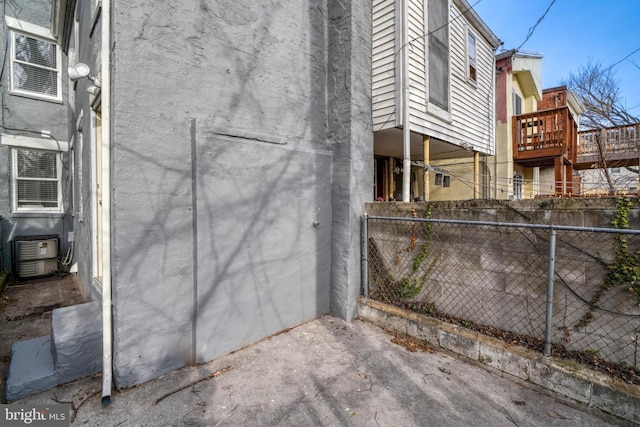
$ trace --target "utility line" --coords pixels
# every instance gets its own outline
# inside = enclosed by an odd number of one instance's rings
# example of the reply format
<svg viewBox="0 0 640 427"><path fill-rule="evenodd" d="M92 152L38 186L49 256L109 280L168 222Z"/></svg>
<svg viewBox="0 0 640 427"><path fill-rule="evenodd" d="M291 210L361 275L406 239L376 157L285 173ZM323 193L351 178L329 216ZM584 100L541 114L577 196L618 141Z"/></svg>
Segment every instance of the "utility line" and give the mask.
<svg viewBox="0 0 640 427"><path fill-rule="evenodd" d="M602 74L610 70L624 61L639 51L640 51L640 47L639 47L633 51L620 60L616 62L603 71Z"/></svg>
<svg viewBox="0 0 640 427"><path fill-rule="evenodd" d="M516 50L518 52L531 37L534 33L539 24L541 23L546 16L553 5L556 1L557 0L552 0L551 2L544 13L538 20L530 29L529 27L529 31L525 39Z"/></svg>

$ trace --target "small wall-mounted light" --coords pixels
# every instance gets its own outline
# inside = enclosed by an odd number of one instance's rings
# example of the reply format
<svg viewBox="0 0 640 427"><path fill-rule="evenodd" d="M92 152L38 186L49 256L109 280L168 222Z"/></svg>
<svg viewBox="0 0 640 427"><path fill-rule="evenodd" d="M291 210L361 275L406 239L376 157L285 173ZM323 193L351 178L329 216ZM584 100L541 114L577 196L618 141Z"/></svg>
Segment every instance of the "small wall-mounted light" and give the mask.
<svg viewBox="0 0 640 427"><path fill-rule="evenodd" d="M69 77L72 81L76 81L82 78L89 76L90 72L90 68L85 63L79 63L71 67L68 68L68 73Z"/></svg>
<svg viewBox="0 0 640 427"><path fill-rule="evenodd" d="M101 83L99 78L95 76L90 76L90 70L89 66L83 63L77 63L72 67L68 67L68 76L72 81L76 81L86 77L91 81L95 87L99 88L101 87Z"/></svg>

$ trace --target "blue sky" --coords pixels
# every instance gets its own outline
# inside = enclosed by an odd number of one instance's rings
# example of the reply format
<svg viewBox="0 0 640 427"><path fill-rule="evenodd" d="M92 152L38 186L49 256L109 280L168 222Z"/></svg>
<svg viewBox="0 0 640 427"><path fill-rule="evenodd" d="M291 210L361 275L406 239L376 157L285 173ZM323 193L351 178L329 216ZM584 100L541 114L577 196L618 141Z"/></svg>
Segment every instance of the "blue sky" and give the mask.
<svg viewBox="0 0 640 427"><path fill-rule="evenodd" d="M567 76L589 62L599 62L607 67L619 61L640 47L640 0L556 0L531 37L520 50L543 54L542 67L544 89L560 85ZM483 20L504 43L503 47L507 49L516 48L525 40L530 29L544 13L552 0L477 0L468 0ZM621 97L630 113L640 117L640 50L614 67L615 77L619 82Z"/></svg>

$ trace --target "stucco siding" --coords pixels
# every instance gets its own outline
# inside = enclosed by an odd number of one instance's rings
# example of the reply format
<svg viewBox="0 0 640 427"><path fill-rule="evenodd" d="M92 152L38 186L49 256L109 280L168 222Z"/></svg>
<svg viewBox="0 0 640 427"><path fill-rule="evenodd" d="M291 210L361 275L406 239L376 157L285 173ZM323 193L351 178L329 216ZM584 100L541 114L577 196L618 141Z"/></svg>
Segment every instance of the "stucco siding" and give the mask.
<svg viewBox="0 0 640 427"><path fill-rule="evenodd" d="M63 213L17 213L12 211L12 147L3 143L0 147L0 175L2 179L0 186L0 226L2 265L6 270L12 270L10 242L13 238L20 236L56 234L61 238L60 252L64 255L68 249L67 232L71 230L71 211L68 196L71 190L69 175L70 165L70 152L61 152L62 168L61 189L63 197ZM40 139L42 130L49 132L52 138L63 144L69 143L68 124L68 106L66 102L56 102L10 93L12 68L11 67L10 31L3 16L0 25L0 43L7 48L1 85L2 95L0 102L2 128L0 133L8 135L19 135ZM46 30L50 28L51 5L49 0L19 0L5 3L4 14L25 23L39 26ZM68 88L66 74L67 61L65 55L61 55L59 67L61 78L59 90L63 100L67 97Z"/></svg>
<svg viewBox="0 0 640 427"><path fill-rule="evenodd" d="M176 6L149 1L133 3L115 0L112 141L112 252L114 299L114 370L118 387L132 386L189 363L206 361L278 331L329 312L345 318L354 318L359 285L359 219L369 195L372 178L371 83L371 3L338 1L316 2L282 1L261 5L246 1L206 4L193 0Z"/></svg>

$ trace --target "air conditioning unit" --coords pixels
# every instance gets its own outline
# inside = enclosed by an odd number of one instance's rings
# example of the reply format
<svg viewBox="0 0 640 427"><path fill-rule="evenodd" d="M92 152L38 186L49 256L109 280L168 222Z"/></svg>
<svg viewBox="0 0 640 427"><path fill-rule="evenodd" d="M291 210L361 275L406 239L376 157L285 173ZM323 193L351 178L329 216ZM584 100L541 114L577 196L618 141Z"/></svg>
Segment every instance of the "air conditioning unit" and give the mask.
<svg viewBox="0 0 640 427"><path fill-rule="evenodd" d="M18 270L18 276L21 278L25 278L41 276L51 275L56 273L57 269L57 259L43 259L45 260L31 261L27 261L19 263Z"/></svg>
<svg viewBox="0 0 640 427"><path fill-rule="evenodd" d="M16 248L17 273L20 278L24 278L49 275L53 274L57 271L58 239L45 239L43 240L23 240L15 242Z"/></svg>

